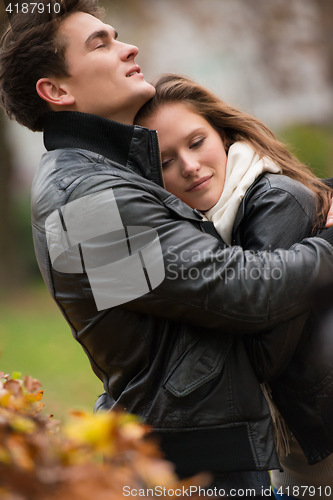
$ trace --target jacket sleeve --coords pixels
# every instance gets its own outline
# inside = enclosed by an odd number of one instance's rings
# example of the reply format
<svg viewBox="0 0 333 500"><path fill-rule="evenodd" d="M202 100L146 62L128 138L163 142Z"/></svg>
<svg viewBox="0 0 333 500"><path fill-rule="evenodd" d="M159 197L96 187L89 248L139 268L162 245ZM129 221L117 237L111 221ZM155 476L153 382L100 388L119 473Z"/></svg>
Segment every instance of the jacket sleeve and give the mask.
<svg viewBox="0 0 333 500"><path fill-rule="evenodd" d="M239 236L236 240L239 245L246 250L261 251L271 251L277 249L287 249L306 238L311 237L316 215L316 207L314 195L308 190L302 189L302 196L296 197L295 194L279 187L275 186L270 187L269 183L267 180L267 189L261 190L258 194L254 191L253 195L245 202L246 209L239 228L237 232ZM303 203L305 195L308 198L305 203Z"/></svg>
<svg viewBox="0 0 333 500"><path fill-rule="evenodd" d="M239 228L237 240L244 250L261 251L274 251L277 247L286 249L305 238L311 235L316 213L316 204L312 193L303 192L307 199L303 206L300 200L292 193L278 187L270 187L259 194L253 196L247 201L245 213ZM305 313L288 321L284 321L270 330L249 336L245 339L251 359L260 381L269 381L279 376L287 366L296 348L309 314Z"/></svg>
<svg viewBox="0 0 333 500"><path fill-rule="evenodd" d="M111 189L115 198L123 227L128 228L138 227L151 229L156 232L162 255L165 276L158 286L152 287L149 292L132 300L126 301L119 307L172 320L189 322L204 327L218 329L227 329L229 333L244 332L248 333L261 331L305 311L309 302L309 294L318 280L333 276L333 248L329 242L319 238L310 238L288 250L281 249L270 252L265 251L256 253L244 250L238 246L222 248L217 239L200 231L198 223L182 219L174 215L162 201L151 191L122 178L110 180L110 176L98 175L82 182L72 194L71 200L95 193L100 193ZM90 240L90 250L96 255L99 242ZM145 247L137 237L135 252L139 253Z"/></svg>

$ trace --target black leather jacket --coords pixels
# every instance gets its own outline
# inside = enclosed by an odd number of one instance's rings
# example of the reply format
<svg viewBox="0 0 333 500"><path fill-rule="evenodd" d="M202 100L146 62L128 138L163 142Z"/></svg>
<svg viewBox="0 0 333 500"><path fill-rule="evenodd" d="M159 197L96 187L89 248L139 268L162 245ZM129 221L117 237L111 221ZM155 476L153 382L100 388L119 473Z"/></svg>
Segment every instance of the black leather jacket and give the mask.
<svg viewBox="0 0 333 500"><path fill-rule="evenodd" d="M164 189L156 133L143 128L123 125L91 115L73 112L59 112L46 115L44 123L44 139L47 150L35 175L32 190L32 223L36 255L44 280L71 327L74 336L86 351L95 374L103 381L105 391L123 408L137 414L154 427L161 437L167 456L177 464L179 473L186 475L201 470L265 470L277 467L268 409L246 351L241 333L260 332L305 311L308 306L310 292L317 281L333 275L332 231L328 229L321 238L310 238L290 251L281 250L255 255L236 246L228 248L217 236L211 223L203 223L199 214ZM86 272L66 273L58 271L51 265L45 233L45 219L72 201L112 189L124 227L147 226L157 231L162 251L166 275L161 284L142 296L113 308L97 310ZM89 241L90 249L97 252L101 244L96 238ZM267 279L274 273L281 274L281 279Z"/></svg>
<svg viewBox="0 0 333 500"><path fill-rule="evenodd" d="M270 383L273 399L301 446L310 464L315 464L333 453L333 339L330 321L324 320L325 309L314 295L312 312L282 323L270 331L252 335L245 338L253 364L259 379ZM233 244L239 245L248 250L271 250L278 247L287 248L304 238L311 236L316 218L316 200L313 193L301 184L281 175L265 174L255 182L247 192L235 220ZM320 297L331 304L330 294L332 289L331 285L315 292ZM283 348L290 338L296 340L299 333L299 339L294 353L290 341L288 349Z"/></svg>

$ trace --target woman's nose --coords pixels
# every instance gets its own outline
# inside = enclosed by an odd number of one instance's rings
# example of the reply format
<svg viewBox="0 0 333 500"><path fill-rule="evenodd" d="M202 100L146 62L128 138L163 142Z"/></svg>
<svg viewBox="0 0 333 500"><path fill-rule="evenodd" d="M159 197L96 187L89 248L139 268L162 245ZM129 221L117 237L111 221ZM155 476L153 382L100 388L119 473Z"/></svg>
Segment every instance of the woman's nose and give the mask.
<svg viewBox="0 0 333 500"><path fill-rule="evenodd" d="M182 163L182 174L186 177L190 175L193 175L196 171L200 170L200 164L193 156L189 155L183 155L181 159Z"/></svg>

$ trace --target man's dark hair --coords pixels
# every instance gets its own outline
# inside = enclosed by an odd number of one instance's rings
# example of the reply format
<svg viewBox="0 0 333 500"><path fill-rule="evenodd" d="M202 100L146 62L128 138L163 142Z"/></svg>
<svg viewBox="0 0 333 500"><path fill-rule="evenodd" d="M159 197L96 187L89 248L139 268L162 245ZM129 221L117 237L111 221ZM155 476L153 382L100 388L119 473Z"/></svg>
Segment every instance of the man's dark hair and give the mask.
<svg viewBox="0 0 333 500"><path fill-rule="evenodd" d="M65 18L69 15L76 12L82 12L90 14L98 18L102 18L103 10L97 4L97 0L42 0L45 5L44 13L40 13L36 10L32 13L18 13L13 15L10 20L10 24L1 38L0 47L0 103L10 118L16 120L21 124L34 131L41 131L42 127L40 121L41 117L50 110L48 103L39 96L36 90L36 83L40 78L70 76L69 70L65 59L66 39L57 35L58 28ZM51 8L56 4L55 8Z"/></svg>

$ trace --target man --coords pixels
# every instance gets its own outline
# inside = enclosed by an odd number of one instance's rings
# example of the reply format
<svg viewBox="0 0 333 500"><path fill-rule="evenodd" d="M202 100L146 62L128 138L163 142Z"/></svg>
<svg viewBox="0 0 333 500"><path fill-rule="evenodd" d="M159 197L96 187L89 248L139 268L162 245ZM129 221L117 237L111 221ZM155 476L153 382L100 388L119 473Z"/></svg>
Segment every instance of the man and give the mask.
<svg viewBox="0 0 333 500"><path fill-rule="evenodd" d="M260 332L305 311L310 291L319 279L333 275L333 229L325 230L320 237L308 239L291 250L255 255L235 247L226 247L209 222L202 222L201 215L164 190L156 132L131 125L137 111L154 93L153 87L146 82L135 59L139 49L118 41L116 30L102 22L95 4L87 0L72 0L61 4L60 14L24 14L14 17L2 42L0 84L2 104L9 115L32 130L43 130L46 153L35 176L32 191L32 220L35 251L45 282L90 360L93 370L103 382L107 395L123 408L137 414L154 427L161 437L163 447L181 475L190 475L202 470L229 471L224 477L226 488L238 477L240 487L254 483L257 496L268 477L262 472L255 472L256 483L249 471L264 471L277 467L268 410L238 333ZM282 339L287 360L291 355L299 334L296 327L293 338Z"/></svg>

